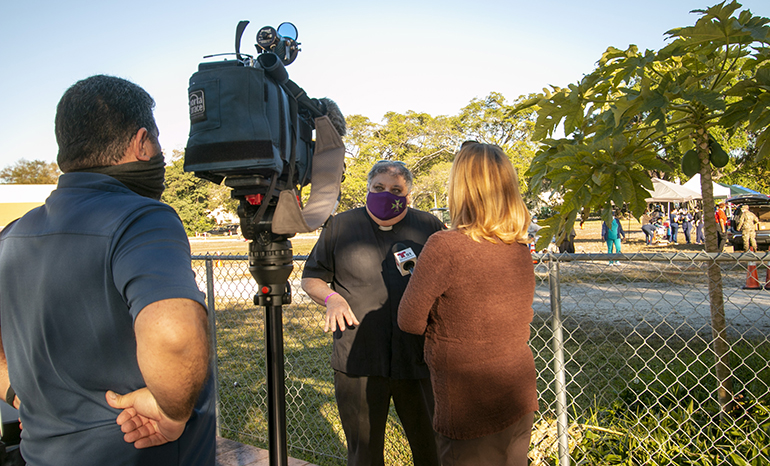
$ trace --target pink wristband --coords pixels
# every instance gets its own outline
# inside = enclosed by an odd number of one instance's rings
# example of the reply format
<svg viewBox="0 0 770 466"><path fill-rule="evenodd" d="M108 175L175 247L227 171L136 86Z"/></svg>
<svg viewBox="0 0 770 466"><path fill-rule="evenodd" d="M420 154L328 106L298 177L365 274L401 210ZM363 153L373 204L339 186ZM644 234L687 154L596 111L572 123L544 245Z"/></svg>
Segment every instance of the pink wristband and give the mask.
<svg viewBox="0 0 770 466"><path fill-rule="evenodd" d="M324 301L324 305L327 305L328 299L332 296L339 293L335 292L333 292L326 296L326 297Z"/></svg>

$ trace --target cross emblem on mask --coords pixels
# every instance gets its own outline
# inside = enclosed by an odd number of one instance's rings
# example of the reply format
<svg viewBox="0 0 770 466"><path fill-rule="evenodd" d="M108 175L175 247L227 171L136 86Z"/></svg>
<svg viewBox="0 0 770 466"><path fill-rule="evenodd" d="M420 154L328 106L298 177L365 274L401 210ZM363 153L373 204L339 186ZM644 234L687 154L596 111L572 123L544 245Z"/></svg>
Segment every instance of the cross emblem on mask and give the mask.
<svg viewBox="0 0 770 466"><path fill-rule="evenodd" d="M391 206L391 209L395 211L396 212L400 212L402 209L403 208L401 200L395 200Z"/></svg>

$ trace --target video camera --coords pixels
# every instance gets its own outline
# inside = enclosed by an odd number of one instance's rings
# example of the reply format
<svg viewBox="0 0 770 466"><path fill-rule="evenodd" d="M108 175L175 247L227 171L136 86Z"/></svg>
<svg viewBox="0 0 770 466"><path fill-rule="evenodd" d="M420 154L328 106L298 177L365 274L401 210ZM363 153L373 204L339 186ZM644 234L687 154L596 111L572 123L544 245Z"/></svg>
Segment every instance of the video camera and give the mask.
<svg viewBox="0 0 770 466"><path fill-rule="evenodd" d="M276 29L265 25L256 35L257 58L240 52L241 37L249 21L241 21L236 29L235 53L206 56L234 55L234 59L201 63L189 82L189 106L191 127L185 154L184 170L204 179L232 188L231 196L239 201L239 216L244 237L253 241L266 234L260 242L274 241L272 234L289 237L299 232L315 230L322 225L335 208L338 200L344 154L341 136L345 134L345 121L336 104L328 99L310 99L302 89L289 79L285 66L293 62L299 51L296 26L285 22ZM300 189L313 180L309 204L303 208L299 205ZM319 148L324 154L323 160L319 160Z"/></svg>

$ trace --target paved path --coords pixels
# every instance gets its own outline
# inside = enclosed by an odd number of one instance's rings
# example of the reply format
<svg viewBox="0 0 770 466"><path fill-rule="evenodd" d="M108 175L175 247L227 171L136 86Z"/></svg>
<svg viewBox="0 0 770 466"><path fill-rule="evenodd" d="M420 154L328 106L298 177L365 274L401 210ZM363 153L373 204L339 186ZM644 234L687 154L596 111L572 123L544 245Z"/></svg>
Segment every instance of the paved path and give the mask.
<svg viewBox="0 0 770 466"><path fill-rule="evenodd" d="M217 439L217 457L216 466L269 466L269 451L263 449L248 445L241 444L231 440L219 437ZM288 458L288 466L315 466L305 461L292 458Z"/></svg>

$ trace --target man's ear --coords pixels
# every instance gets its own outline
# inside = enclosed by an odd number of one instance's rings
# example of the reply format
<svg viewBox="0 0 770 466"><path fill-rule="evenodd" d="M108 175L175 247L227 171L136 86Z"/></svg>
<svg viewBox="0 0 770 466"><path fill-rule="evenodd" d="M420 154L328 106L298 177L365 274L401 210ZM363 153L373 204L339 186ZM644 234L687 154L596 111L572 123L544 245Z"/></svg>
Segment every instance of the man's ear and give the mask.
<svg viewBox="0 0 770 466"><path fill-rule="evenodd" d="M124 159L124 162L143 161L147 161L152 157L153 153L152 142L148 130L142 126L132 138L126 151Z"/></svg>
<svg viewBox="0 0 770 466"><path fill-rule="evenodd" d="M142 161L149 161L154 154L154 147L152 139L149 132L146 128L142 127L137 132L135 136L140 146L140 152L137 156L138 159Z"/></svg>

